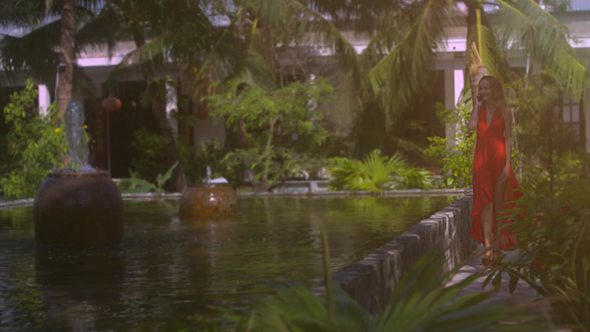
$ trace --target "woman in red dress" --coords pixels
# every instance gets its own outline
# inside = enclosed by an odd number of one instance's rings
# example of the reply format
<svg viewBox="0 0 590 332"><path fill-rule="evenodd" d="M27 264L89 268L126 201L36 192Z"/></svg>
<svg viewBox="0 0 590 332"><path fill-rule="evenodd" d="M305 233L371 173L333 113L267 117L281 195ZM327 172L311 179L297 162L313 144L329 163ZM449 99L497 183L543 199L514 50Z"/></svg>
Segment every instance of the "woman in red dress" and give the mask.
<svg viewBox="0 0 590 332"><path fill-rule="evenodd" d="M515 201L522 195L518 190L519 185L511 167L512 117L510 110L506 107L506 103L500 82L494 76L484 76L479 80L477 105L471 115L469 122L469 128L476 131L476 145L474 154L472 223L470 231L470 235L476 240L483 243L484 247L482 263L487 266L494 261L500 250L513 248L517 245L515 236L505 227L510 221L507 217L510 209L514 207Z"/></svg>

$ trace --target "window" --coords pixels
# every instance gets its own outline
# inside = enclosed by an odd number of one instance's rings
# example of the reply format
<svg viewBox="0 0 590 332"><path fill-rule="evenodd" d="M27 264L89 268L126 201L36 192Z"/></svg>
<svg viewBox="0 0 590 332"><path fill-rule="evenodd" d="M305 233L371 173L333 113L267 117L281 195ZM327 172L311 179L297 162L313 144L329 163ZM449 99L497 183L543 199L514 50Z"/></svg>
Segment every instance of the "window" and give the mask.
<svg viewBox="0 0 590 332"><path fill-rule="evenodd" d="M573 134L577 139L582 139L582 133L581 110L582 108L580 102L571 99L565 96L559 109L561 115L560 117L565 128L567 130Z"/></svg>

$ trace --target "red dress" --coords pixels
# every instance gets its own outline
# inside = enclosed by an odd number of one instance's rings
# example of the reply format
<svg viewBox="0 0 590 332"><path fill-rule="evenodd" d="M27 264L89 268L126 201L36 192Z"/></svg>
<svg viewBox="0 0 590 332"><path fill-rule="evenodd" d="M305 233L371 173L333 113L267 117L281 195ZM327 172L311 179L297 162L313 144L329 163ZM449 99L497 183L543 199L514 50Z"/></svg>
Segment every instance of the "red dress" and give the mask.
<svg viewBox="0 0 590 332"><path fill-rule="evenodd" d="M473 180L473 195L472 224L470 230L470 234L473 239L483 243L484 239L481 215L484 208L493 202L494 196L494 185L500 176L506 164L505 125L504 116L499 108L495 111L488 126L485 107L481 107L478 112L478 119L476 133L476 143L474 159ZM515 207L515 202L522 194L519 190L519 185L511 166L508 177L504 185L502 215L510 214L509 210ZM506 249L513 248L517 245L516 238L506 227L500 227L500 249ZM498 224L504 225L511 222L506 216L496 216L492 208L492 243L495 243L494 238Z"/></svg>

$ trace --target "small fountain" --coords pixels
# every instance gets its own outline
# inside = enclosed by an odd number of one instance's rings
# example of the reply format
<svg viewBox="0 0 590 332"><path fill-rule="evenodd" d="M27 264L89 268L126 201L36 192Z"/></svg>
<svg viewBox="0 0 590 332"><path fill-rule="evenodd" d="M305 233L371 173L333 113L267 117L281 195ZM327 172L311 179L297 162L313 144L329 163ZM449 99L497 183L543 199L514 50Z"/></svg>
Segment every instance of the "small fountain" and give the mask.
<svg viewBox="0 0 590 332"><path fill-rule="evenodd" d="M190 186L184 191L180 200L179 209L179 213L182 218L206 218L227 217L234 216L237 211L237 197L235 192L226 179L222 177L211 179L211 168L207 165L207 173L203 185Z"/></svg>
<svg viewBox="0 0 590 332"><path fill-rule="evenodd" d="M34 202L34 213L35 235L37 242L48 246L74 248L102 246L116 244L122 240L123 234L122 214L123 204L120 192L108 173L103 171L97 171L88 164L88 147L87 140L84 130L84 110L79 101L71 101L64 115L67 142L69 150L68 156L70 161L68 169L56 170L49 174L41 185Z"/></svg>

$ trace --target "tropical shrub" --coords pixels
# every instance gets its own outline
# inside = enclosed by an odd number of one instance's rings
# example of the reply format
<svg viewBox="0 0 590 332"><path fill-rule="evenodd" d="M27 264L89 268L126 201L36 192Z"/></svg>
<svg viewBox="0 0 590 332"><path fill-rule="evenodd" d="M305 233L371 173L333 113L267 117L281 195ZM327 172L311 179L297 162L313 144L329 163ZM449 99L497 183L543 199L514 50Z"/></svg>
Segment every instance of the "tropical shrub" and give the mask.
<svg viewBox="0 0 590 332"><path fill-rule="evenodd" d="M365 157L362 161L340 157L336 157L328 159L328 170L330 177L329 187L333 190L356 190L378 192L389 189L414 188L425 188L429 186L432 180L431 174L425 170L409 166L398 153L391 157L382 156L379 150L374 150Z"/></svg>
<svg viewBox="0 0 590 332"><path fill-rule="evenodd" d="M133 157L131 161L130 166L135 175L151 182L155 181L157 175L166 171L170 166L165 164L168 143L168 139L159 134L144 128L135 131L132 136L132 145Z"/></svg>
<svg viewBox="0 0 590 332"><path fill-rule="evenodd" d="M590 231L588 222L590 214L590 208L586 201L590 194L590 172L586 169L583 173L579 172L577 176L557 181L544 177L539 177L536 181L529 180L523 185L524 195L520 202L522 210L514 212L516 220L512 228L517 234L519 245L519 258L515 261L503 262L489 278L501 278L503 272L507 272L515 286L518 279L526 281L551 303L555 314L554 320L559 324L577 331L590 331L590 247ZM588 158L584 156L581 160L588 162Z"/></svg>
<svg viewBox="0 0 590 332"><path fill-rule="evenodd" d="M223 175L224 166L222 162L224 158L223 150L221 144L216 140L213 139L200 142L194 164L194 169L193 170L196 174L191 178L196 182L203 181L201 180L207 176L207 167L211 168L211 176L212 178L225 176ZM236 180L232 178L232 182Z"/></svg>
<svg viewBox="0 0 590 332"><path fill-rule="evenodd" d="M469 130L467 125L472 109L470 104L465 103L460 105L455 109L446 110L441 104L437 104L437 114L445 123L455 125L455 130L453 136L449 138L439 137L438 136L428 137L430 143L424 152L433 162L441 167L444 187L459 188L471 187L471 183L473 163L473 152L475 141L475 136L474 132Z"/></svg>
<svg viewBox="0 0 590 332"><path fill-rule="evenodd" d="M157 174L153 183L142 178L140 175L133 171L130 171L130 177L122 179L118 184L119 190L124 193L145 193L150 192L158 194L161 194L165 192L164 186L168 181L172 177L174 169L178 166L178 162L172 165L165 173L161 174Z"/></svg>
<svg viewBox="0 0 590 332"><path fill-rule="evenodd" d="M490 277L500 279L506 271L515 286L518 279L526 281L551 303L555 315L554 319L558 324L576 331L590 331L590 234L589 225L590 207L587 200L590 195L590 158L581 148L578 137L565 127L556 111L563 97L559 88L552 78L544 73L533 77L526 85L523 81L515 81L513 85L515 114L519 125L519 144L522 154L524 195L520 201L521 209L514 211L513 216L516 220L512 227L518 238L520 255L516 261L501 263Z"/></svg>
<svg viewBox="0 0 590 332"><path fill-rule="evenodd" d="M56 107L51 105L46 116L40 115L37 103L37 89L32 80L27 80L23 90L12 95L9 103L3 110L5 119L8 129L4 142L5 146L1 147L4 155L3 161L0 171L0 187L4 195L9 198L19 198L34 197L42 181L52 169L64 167L64 156L67 151L67 146L63 126L58 126Z"/></svg>
<svg viewBox="0 0 590 332"><path fill-rule="evenodd" d="M323 80L317 79L312 82L295 82L275 90L267 91L255 86L241 89L239 94L234 93L235 89L229 87L228 92L209 97L208 102L214 114L225 119L226 126L241 135L243 144L225 155L224 162L227 173L239 174L244 168L250 170L254 182L263 189L267 189L274 183L278 183L288 175L294 164L302 160L301 156L313 154L322 144L327 136L322 119L322 113L309 108L309 100L320 103L330 95L332 87Z"/></svg>

